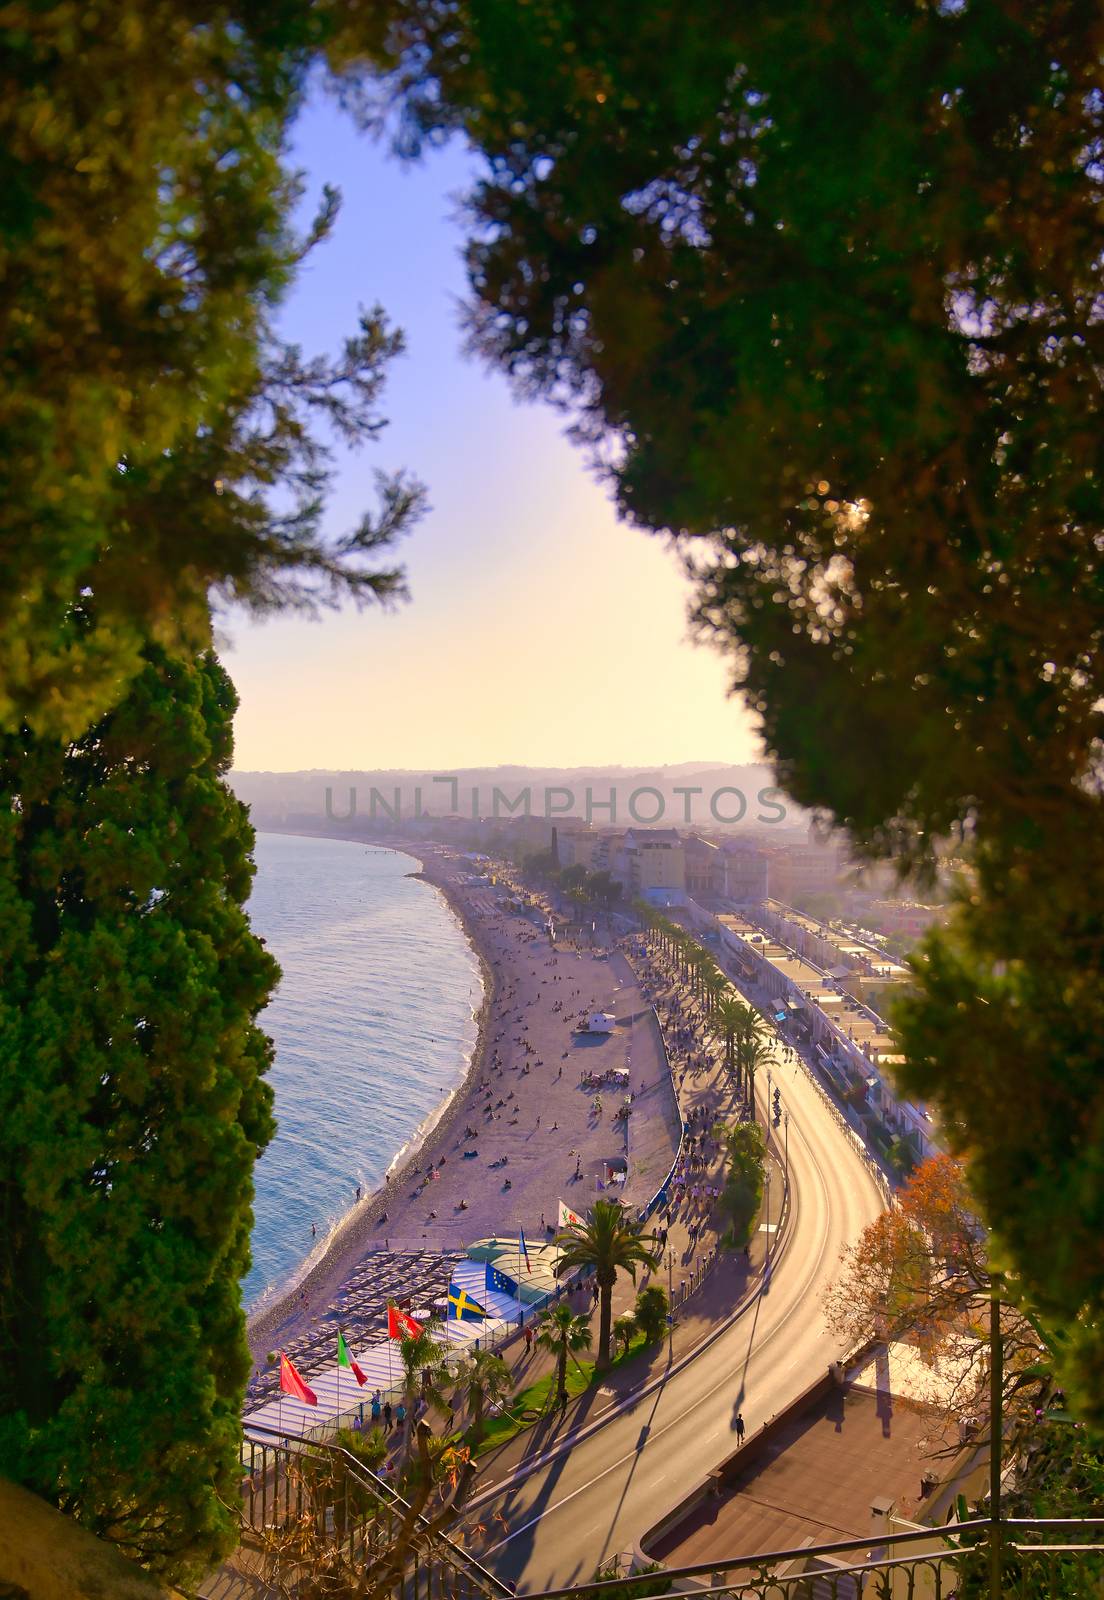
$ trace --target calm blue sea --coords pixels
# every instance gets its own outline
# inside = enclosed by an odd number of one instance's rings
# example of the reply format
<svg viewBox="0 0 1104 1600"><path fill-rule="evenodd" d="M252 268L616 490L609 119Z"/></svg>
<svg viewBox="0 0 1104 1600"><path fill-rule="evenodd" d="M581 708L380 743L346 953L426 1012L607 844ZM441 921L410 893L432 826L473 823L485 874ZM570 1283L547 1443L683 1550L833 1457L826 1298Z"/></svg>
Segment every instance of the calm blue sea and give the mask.
<svg viewBox="0 0 1104 1600"><path fill-rule="evenodd" d="M248 909L255 929L282 965L283 981L260 1021L276 1042L272 1075L279 1132L257 1166L252 1266L242 1286L247 1308L289 1282L353 1203L358 1182L367 1194L378 1184L398 1151L464 1075L476 1037L475 1016L483 995L479 965L463 930L435 889L406 875L418 868L411 856L357 843L261 833L256 843L257 875Z"/></svg>

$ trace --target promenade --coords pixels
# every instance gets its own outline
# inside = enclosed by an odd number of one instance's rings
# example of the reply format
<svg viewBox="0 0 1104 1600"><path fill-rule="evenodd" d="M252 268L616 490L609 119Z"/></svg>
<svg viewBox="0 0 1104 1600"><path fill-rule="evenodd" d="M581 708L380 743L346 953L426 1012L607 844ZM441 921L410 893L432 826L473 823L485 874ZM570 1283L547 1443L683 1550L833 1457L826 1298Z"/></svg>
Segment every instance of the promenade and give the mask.
<svg viewBox="0 0 1104 1600"><path fill-rule="evenodd" d="M266 1389L267 1352L284 1348L308 1372L332 1360L337 1318L350 1341L379 1337L382 1314L404 1276L413 1298L430 1304L444 1297L446 1262L479 1238L515 1236L521 1227L533 1243L552 1239L560 1199L581 1213L601 1194L621 1197L635 1209L650 1200L671 1168L681 1138L681 1120L651 1008L622 953L553 945L539 918L528 918L506 909L499 887L475 881L471 863L449 852L426 849L422 874L440 888L463 921L484 965L487 983L479 1042L466 1080L425 1138L400 1160L381 1189L354 1208L324 1258L292 1293L251 1320L249 1335L259 1385ZM617 1023L609 1037L573 1033L581 1017L598 1010L613 1013ZM624 1088L586 1089L580 1078L616 1068L628 1073ZM618 1107L631 1096L631 1114L618 1119Z"/></svg>
<svg viewBox="0 0 1104 1600"><path fill-rule="evenodd" d="M726 1256L686 1304L700 1320L699 1355L687 1363L672 1350L656 1351L647 1375L621 1393L604 1384L577 1415L572 1431L534 1460L532 1473L505 1470L498 1491L477 1495L469 1517L483 1532L473 1551L500 1576L517 1584L520 1592L590 1581L600 1564L633 1551L637 1538L736 1447L736 1417L742 1414L750 1443L761 1428L844 1352L818 1316L819 1301L838 1270L840 1253L884 1207L886 1191L877 1173L817 1081L798 1044L777 1074L788 1124L789 1211L784 1242L769 1271L762 1270L769 1235L759 1234L753 1245L751 1271L744 1283L732 1282L741 1267ZM695 1029L696 1011L684 989L669 994L690 1030L684 1090L710 1100L720 1092L714 1052ZM767 1083L757 1085L764 1104Z"/></svg>

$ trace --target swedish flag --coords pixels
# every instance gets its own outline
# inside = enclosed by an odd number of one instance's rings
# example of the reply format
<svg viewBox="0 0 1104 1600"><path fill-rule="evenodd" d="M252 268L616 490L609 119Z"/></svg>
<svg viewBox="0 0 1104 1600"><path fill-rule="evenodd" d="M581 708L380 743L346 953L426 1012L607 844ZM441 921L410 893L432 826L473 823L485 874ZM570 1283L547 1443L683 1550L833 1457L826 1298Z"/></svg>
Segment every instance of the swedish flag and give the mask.
<svg viewBox="0 0 1104 1600"><path fill-rule="evenodd" d="M452 1283L449 1288L448 1297L448 1318L462 1321L486 1318L487 1313L484 1307L465 1290Z"/></svg>

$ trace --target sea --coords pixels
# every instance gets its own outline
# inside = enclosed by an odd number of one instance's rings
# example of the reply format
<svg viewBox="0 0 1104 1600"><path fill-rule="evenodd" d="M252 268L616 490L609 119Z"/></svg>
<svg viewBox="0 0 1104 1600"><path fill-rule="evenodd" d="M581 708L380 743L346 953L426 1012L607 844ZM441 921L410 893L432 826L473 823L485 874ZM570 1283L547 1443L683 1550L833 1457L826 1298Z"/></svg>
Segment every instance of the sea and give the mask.
<svg viewBox="0 0 1104 1600"><path fill-rule="evenodd" d="M358 1184L366 1197L379 1184L398 1153L438 1111L467 1072L477 1035L476 1016L484 994L479 963L461 924L437 890L411 875L420 865L410 855L357 842L259 833L256 848L257 872L248 908L253 927L280 963L283 979L259 1021L276 1043L271 1072L278 1132L256 1166L252 1268L243 1281L243 1302L251 1312L293 1284L322 1252L333 1230L354 1203Z"/></svg>

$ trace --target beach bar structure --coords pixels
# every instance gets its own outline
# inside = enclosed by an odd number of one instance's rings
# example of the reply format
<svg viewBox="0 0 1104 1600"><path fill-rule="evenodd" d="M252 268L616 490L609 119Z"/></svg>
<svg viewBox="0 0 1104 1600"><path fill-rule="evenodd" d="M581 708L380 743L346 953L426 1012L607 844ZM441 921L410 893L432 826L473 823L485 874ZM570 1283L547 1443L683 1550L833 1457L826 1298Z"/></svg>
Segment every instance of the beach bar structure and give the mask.
<svg viewBox="0 0 1104 1600"><path fill-rule="evenodd" d="M523 1254L519 1235L477 1241L453 1268L448 1293L463 1291L486 1311L486 1317L446 1317L447 1302L410 1308L415 1318L437 1315L442 1319L434 1334L445 1348L443 1362L455 1367L472 1348L496 1348L515 1334L565 1288L554 1274L560 1251L550 1243L529 1243ZM269 1400L246 1413L242 1423L245 1436L269 1437L272 1429L287 1437L320 1438L355 1423L369 1421L369 1405L377 1388L383 1399L400 1399L403 1373L397 1340L384 1339L361 1345L349 1340L351 1354L367 1380L361 1387L348 1367L340 1366L337 1359L337 1323L332 1324L332 1358L321 1365L304 1363L302 1375L319 1402L313 1406L285 1394ZM516 1285L512 1293L488 1285L492 1271Z"/></svg>

